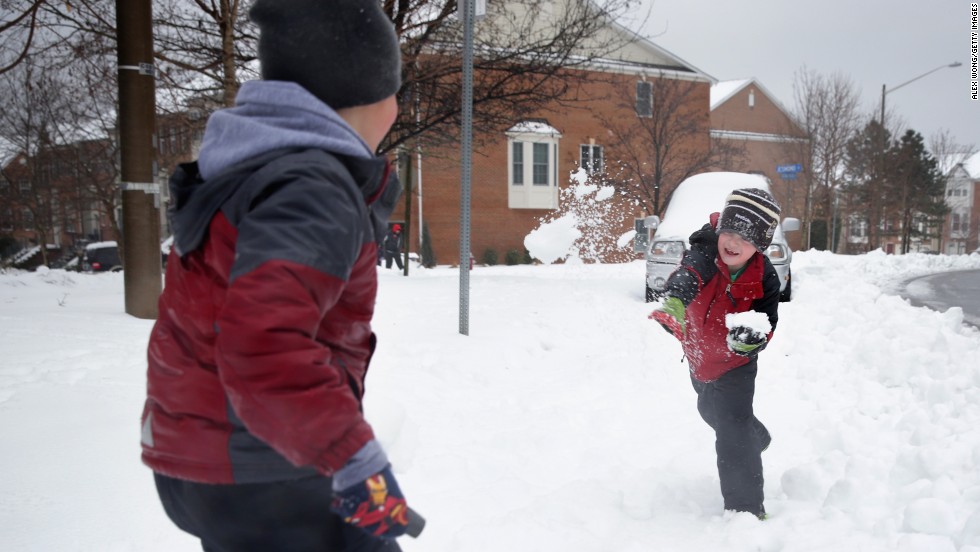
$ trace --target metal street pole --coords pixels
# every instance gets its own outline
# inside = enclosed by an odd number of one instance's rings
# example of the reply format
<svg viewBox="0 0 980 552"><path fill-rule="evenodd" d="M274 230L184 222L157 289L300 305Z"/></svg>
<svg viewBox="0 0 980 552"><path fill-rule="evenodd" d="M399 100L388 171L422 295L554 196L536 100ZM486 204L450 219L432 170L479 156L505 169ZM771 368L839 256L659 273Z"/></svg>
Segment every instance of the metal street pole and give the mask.
<svg viewBox="0 0 980 552"><path fill-rule="evenodd" d="M151 15L151 0L116 0L118 77L119 81L119 132L123 221L123 258L126 313L138 318L153 319L157 317L157 301L162 289L159 208L159 188L153 177L154 150L152 141L154 129L155 93Z"/></svg>
<svg viewBox="0 0 980 552"><path fill-rule="evenodd" d="M470 226L472 150L473 58L473 34L475 11L474 0L463 0L464 45L463 50L462 95L461 187L460 250L459 267L460 271L459 314L459 334L469 335L469 297L470 247Z"/></svg>
<svg viewBox="0 0 980 552"><path fill-rule="evenodd" d="M890 89L886 89L886 85L882 85L880 119L880 123L883 130L885 123L885 104L886 94L893 92L909 84L925 77L935 72L945 68L953 68L961 66L963 64L957 61L953 63L941 65L933 69L900 84Z"/></svg>
<svg viewBox="0 0 980 552"><path fill-rule="evenodd" d="M884 158L887 147L887 141L885 129L886 95L944 68L954 68L962 65L959 61L948 64L943 64L904 82L890 89L886 89L886 85L882 84L880 112L881 140L881 147L879 165L881 184L882 189L884 184ZM871 199L872 212L877 217L877 213L876 209L879 202L877 196L882 192L880 188L875 195ZM879 245L878 240L879 235L877 226L881 221L875 219L874 224L873 234L875 238L871 246ZM869 224L869 235L872 229Z"/></svg>

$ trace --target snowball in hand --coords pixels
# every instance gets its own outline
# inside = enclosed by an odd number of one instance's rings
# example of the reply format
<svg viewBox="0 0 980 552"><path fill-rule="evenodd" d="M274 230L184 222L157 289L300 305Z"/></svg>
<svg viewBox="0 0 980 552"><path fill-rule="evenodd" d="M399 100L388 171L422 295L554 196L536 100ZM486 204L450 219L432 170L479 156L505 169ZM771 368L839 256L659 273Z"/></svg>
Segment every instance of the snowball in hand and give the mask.
<svg viewBox="0 0 980 552"><path fill-rule="evenodd" d="M754 311L746 311L737 313L727 314L725 320L727 329L731 329L737 327L746 327L761 335L766 335L770 332L772 328L767 315L765 313Z"/></svg>

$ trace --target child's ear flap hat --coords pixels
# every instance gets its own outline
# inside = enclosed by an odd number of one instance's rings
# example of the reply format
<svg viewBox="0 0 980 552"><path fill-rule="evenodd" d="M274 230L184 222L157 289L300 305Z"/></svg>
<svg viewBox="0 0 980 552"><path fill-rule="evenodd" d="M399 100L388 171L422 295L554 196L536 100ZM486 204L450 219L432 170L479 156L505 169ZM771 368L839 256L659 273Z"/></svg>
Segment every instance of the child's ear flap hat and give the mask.
<svg viewBox="0 0 980 552"><path fill-rule="evenodd" d="M779 223L780 207L771 194L764 190L756 188L735 189L728 197L717 226L718 233L726 231L735 233L754 245L756 249L763 253L770 244Z"/></svg>
<svg viewBox="0 0 980 552"><path fill-rule="evenodd" d="M250 18L259 28L258 56L263 80L289 81L297 83L333 109L372 104L394 95L401 86L401 63L399 42L390 20L381 9L381 3L375 0L255 0L249 12Z"/></svg>

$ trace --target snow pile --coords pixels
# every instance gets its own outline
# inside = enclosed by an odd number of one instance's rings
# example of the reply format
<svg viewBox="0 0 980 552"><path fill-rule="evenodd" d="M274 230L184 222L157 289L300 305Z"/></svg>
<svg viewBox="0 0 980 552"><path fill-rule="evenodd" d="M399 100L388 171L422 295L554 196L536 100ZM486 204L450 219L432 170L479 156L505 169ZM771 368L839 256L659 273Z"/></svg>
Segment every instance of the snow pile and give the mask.
<svg viewBox="0 0 980 552"><path fill-rule="evenodd" d="M980 256L872 255L849 257L805 251L794 255L794 301L782 304L774 339L761 355L755 409L774 437L764 456L767 521L722 511L711 430L700 419L679 344L652 320L643 296L644 263L477 267L471 275L470 337L458 335L458 269L413 270L410 278L382 269L376 328L380 341L368 377L365 410L386 448L410 503L430 522L419 541L403 540L405 552L572 551L576 552L825 551L980 552L980 331L962 324L962 312L917 308L887 291L906 277L953 268L980 268ZM149 471L139 463L139 416L143 401L145 346L151 323L123 315L123 274L72 274L56 271L0 274L0 418L7 454L0 455L0 521L7 550L196 552L200 545L169 524L157 500Z"/></svg>

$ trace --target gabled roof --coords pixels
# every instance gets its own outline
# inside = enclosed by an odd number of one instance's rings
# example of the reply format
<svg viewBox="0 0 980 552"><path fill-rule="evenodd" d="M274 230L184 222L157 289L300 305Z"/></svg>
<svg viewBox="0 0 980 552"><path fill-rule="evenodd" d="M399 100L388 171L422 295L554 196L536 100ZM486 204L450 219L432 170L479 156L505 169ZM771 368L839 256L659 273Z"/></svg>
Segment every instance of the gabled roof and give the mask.
<svg viewBox="0 0 980 552"><path fill-rule="evenodd" d="M719 81L711 87L710 96L710 110L712 111L726 102L747 86L752 85L763 94L788 118L793 121L796 120L791 113L784 106L775 95L774 95L754 77L749 78L725 81Z"/></svg>
<svg viewBox="0 0 980 552"><path fill-rule="evenodd" d="M576 50L580 58L589 60L589 66L601 70L652 75L662 73L671 77L713 82L717 80L684 60L614 20L593 0L577 0L576 6L593 10L597 17L602 18L602 23L595 35L579 44ZM550 36L560 21L568 2L556 0L548 1L534 5L538 11L529 14L528 4L506 0L499 0L492 4L493 8L514 17L519 21L531 21L531 27L522 30L533 35ZM594 59L589 52L596 52L597 47L602 52L600 57ZM615 45L611 51L605 51L609 45ZM488 10L488 18L493 15Z"/></svg>
<svg viewBox="0 0 980 552"><path fill-rule="evenodd" d="M752 79L740 79L736 80L720 81L712 86L710 90L710 109L713 110L719 105L723 103L733 96L739 91L752 82Z"/></svg>
<svg viewBox="0 0 980 552"><path fill-rule="evenodd" d="M949 163L946 165L953 165L944 173L948 174L961 167L967 174L970 179L975 180L980 180L980 151L977 151L956 164ZM942 160L939 161L942 165Z"/></svg>
<svg viewBox="0 0 980 552"><path fill-rule="evenodd" d="M650 60L662 60L660 63L671 69L690 72L697 76L708 80L713 83L718 82L715 78L669 51L635 32L628 29L615 21L610 21L609 28L614 32L630 39L630 43L615 53L622 61L631 61L635 63L651 63L643 58L646 57Z"/></svg>

